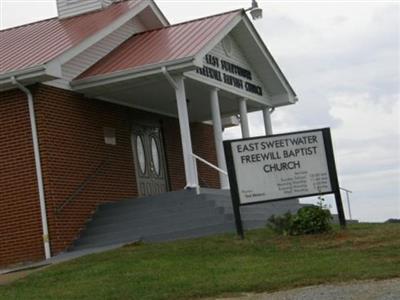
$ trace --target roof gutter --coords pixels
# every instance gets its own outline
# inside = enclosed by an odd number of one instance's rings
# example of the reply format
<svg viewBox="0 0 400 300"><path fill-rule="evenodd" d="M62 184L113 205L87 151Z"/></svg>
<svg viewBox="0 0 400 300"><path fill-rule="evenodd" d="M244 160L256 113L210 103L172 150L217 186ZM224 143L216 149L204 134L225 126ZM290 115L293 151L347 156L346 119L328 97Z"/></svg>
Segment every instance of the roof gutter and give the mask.
<svg viewBox="0 0 400 300"><path fill-rule="evenodd" d="M16 80L15 76L11 76L11 82L22 91L27 95L32 136L34 152L36 171L38 188L39 194L40 208L42 224L43 239L45 254L45 258L48 259L51 257L50 243L49 238L45 199L43 179L42 172L40 154L39 143L36 124L36 120L35 113L34 109L33 96L30 90Z"/></svg>
<svg viewBox="0 0 400 300"><path fill-rule="evenodd" d="M0 82L12 82L12 78L16 76L21 79L21 76L26 77L36 76L42 74L44 74L47 68L43 65L39 65L29 68L20 70L10 71L3 74L0 74Z"/></svg>
<svg viewBox="0 0 400 300"><path fill-rule="evenodd" d="M24 82L24 84L29 84L37 82L41 82L56 79L58 75L53 72L55 70L50 70L44 65L38 65L40 66L35 66L27 69L11 71L6 73L0 74L0 91L11 89L15 88L15 85L12 80L13 77L17 77L20 82Z"/></svg>
<svg viewBox="0 0 400 300"><path fill-rule="evenodd" d="M103 74L81 79L77 79L71 82L71 87L76 91L83 90L114 83L138 78L148 76L159 74L163 74L163 67L167 67L169 72L174 72L178 71L185 72L192 70L202 65L193 57L184 58L172 61L153 64L133 69L129 69L121 71L108 74Z"/></svg>

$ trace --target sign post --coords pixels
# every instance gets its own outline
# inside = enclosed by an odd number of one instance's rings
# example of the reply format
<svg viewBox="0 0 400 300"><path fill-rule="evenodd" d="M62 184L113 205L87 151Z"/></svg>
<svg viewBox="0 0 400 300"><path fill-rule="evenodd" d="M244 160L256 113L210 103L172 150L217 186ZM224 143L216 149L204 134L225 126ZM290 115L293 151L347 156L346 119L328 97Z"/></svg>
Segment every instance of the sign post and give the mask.
<svg viewBox="0 0 400 300"><path fill-rule="evenodd" d="M341 195L336 168L335 160L334 157L333 148L330 130L329 129L324 131L323 132L324 136L324 140L326 144L326 151L327 159L331 164L331 168L329 169L330 173L331 180L334 187L333 189L334 191L336 205L338 213L339 221L341 227L344 228L346 227L346 222Z"/></svg>
<svg viewBox="0 0 400 300"><path fill-rule="evenodd" d="M233 161L232 150L230 143L224 141L224 146L225 156L227 164L227 169L229 177L229 182L230 186L232 203L235 221L236 229L237 233L241 239L244 239L244 233L243 226L241 218L240 209L240 203L238 187L236 173L234 166L231 162Z"/></svg>
<svg viewBox="0 0 400 300"><path fill-rule="evenodd" d="M236 225L238 235L243 236L243 228L240 215L240 206L258 203L287 200L300 197L307 197L334 193L341 227L345 228L346 222L340 192L335 163L330 132L329 128L320 129L236 140L224 141L224 146L231 189L231 193Z"/></svg>

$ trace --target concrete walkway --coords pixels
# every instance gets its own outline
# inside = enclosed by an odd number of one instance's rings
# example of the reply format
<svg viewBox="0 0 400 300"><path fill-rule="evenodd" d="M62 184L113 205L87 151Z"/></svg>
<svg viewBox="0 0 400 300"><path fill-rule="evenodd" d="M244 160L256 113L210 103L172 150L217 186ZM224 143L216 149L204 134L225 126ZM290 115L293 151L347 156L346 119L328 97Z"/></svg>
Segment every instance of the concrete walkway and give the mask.
<svg viewBox="0 0 400 300"><path fill-rule="evenodd" d="M261 300L351 300L400 300L400 278L395 279L377 281L372 280L364 281L356 281L343 283L312 286L277 292L273 293L249 294L232 298L209 298L208 300Z"/></svg>

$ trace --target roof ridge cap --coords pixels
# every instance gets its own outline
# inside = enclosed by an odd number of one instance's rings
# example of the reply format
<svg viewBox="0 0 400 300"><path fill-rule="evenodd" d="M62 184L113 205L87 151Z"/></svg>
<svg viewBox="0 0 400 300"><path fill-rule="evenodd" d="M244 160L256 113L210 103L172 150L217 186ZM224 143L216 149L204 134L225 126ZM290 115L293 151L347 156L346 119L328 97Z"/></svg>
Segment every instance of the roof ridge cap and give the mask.
<svg viewBox="0 0 400 300"><path fill-rule="evenodd" d="M188 23L194 22L211 18L224 15L229 14L236 12L238 12L243 10L245 9L234 9L236 10L232 10L216 14L207 16L194 19L174 24L164 27L164 28L168 27L172 27L182 25Z"/></svg>
<svg viewBox="0 0 400 300"><path fill-rule="evenodd" d="M166 26L153 29L137 33L132 36L138 36L146 33L153 32L157 31L174 27L190 23L199 21L216 17L233 13L237 12L244 11L244 9L234 9L236 10L232 10L216 14L189 20Z"/></svg>

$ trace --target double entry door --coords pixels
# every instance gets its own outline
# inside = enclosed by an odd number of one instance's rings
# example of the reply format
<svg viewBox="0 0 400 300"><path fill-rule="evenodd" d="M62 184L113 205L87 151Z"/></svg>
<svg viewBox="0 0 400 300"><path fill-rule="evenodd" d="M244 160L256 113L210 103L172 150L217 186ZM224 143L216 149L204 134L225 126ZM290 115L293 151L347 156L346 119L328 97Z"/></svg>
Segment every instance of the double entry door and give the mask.
<svg viewBox="0 0 400 300"><path fill-rule="evenodd" d="M167 176L164 149L163 150L162 136L160 128L156 126L139 125L135 125L132 131L131 141L134 159L139 196L145 196L156 195L167 191L168 189Z"/></svg>

